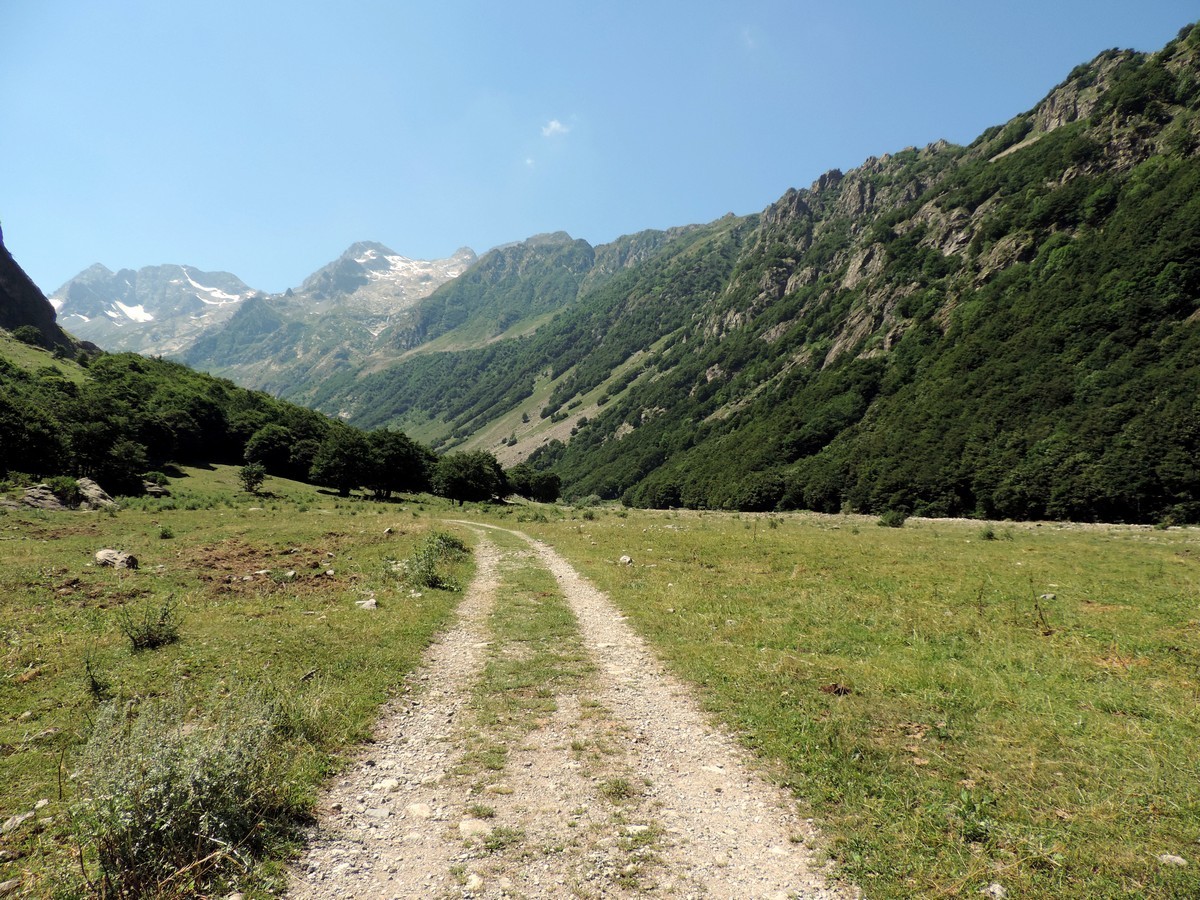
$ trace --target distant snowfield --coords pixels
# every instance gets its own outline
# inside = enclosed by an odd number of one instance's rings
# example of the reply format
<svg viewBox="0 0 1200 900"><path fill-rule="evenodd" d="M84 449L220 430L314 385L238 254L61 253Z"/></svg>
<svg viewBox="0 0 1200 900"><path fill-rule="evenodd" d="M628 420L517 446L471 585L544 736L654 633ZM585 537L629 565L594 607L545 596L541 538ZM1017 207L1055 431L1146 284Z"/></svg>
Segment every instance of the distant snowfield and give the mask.
<svg viewBox="0 0 1200 900"><path fill-rule="evenodd" d="M118 301L114 301L114 305L128 318L134 322L145 323L153 321L154 316L145 310L144 306L140 304L133 306L128 306ZM116 317L113 313L109 312L108 315Z"/></svg>
<svg viewBox="0 0 1200 900"><path fill-rule="evenodd" d="M243 296L239 294L230 294L219 289L203 285L195 281L182 265L180 268L188 282L191 286L210 295L211 299L198 296L201 301L209 305L225 305L226 303L239 302Z"/></svg>

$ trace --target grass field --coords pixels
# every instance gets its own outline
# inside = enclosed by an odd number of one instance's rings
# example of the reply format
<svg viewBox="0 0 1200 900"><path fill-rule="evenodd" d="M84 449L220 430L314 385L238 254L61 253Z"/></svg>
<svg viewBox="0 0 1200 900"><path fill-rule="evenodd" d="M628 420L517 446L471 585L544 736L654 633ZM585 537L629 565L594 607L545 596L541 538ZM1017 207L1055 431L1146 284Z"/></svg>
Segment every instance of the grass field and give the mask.
<svg viewBox="0 0 1200 900"><path fill-rule="evenodd" d="M1200 531L1118 527L1002 525L910 520L903 528L884 528L865 518L596 511L498 516L550 541L611 595L677 671L699 686L704 702L766 760L768 768L807 800L845 873L873 898L972 896L995 882L1017 897L1200 897Z"/></svg>
<svg viewBox="0 0 1200 900"><path fill-rule="evenodd" d="M478 518L544 537L608 592L677 672L694 683L705 705L758 753L769 773L793 787L823 828L833 857L870 898L972 896L996 882L1012 897L1200 897L1200 530L914 521L886 529L865 518L794 515L776 517L537 507L451 509L429 500L389 504L337 499L304 485L269 478L262 498L240 492L234 468L189 469L168 499L132 501L116 514L11 511L0 514L0 821L31 811L36 816L0 837L0 883L17 878L31 896L77 896L88 893L77 855L86 842L69 815L77 808L85 743L102 710L98 693L125 705L138 698L184 698L194 718L249 689L270 692L295 713L287 737L287 789L302 809L348 745L365 737L380 703L394 694L460 596L455 590L413 589L396 563L416 556L433 529L471 534L440 523L441 517ZM122 627L160 616L166 607L178 613L178 642L134 652ZM135 573L98 568L91 561L102 546L134 552L142 565ZM251 896L267 896L280 885L278 862L256 870ZM445 580L466 583L471 563L445 562ZM95 878L94 849L86 849L83 871ZM518 673L494 671L497 690ZM568 624L554 622L561 652ZM539 695L521 680L519 697ZM374 596L377 610L355 605Z"/></svg>
<svg viewBox="0 0 1200 900"><path fill-rule="evenodd" d="M12 511L0 516L0 821L32 810L45 799L35 818L0 838L0 883L19 877L30 896L75 896L88 893L77 857L82 842L68 817L78 796L74 776L102 694L124 705L135 699L180 697L197 718L232 694L269 692L293 711L302 724L286 736L286 788L302 810L340 749L367 736L380 703L394 694L460 596L453 591L410 588L394 566L414 553L430 528L431 517L416 506L335 499L304 485L268 478L263 498L241 492L233 467L212 470L193 469L172 484L172 498L130 501L118 514ZM156 619L173 605L179 640L154 650L133 651L121 624ZM107 546L134 553L141 565L135 572L93 566L94 552ZM267 866L256 875L263 890L277 883L278 867ZM463 560L445 574L465 582L471 563ZM90 878L96 877L91 846L83 859ZM360 609L355 602L375 597L377 609Z"/></svg>

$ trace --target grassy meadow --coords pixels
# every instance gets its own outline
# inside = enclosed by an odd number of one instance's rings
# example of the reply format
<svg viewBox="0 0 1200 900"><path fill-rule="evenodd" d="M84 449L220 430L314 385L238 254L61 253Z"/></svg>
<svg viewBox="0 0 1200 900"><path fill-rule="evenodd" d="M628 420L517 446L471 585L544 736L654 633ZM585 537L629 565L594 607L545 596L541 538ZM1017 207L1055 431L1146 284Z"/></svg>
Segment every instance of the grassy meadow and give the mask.
<svg viewBox="0 0 1200 900"><path fill-rule="evenodd" d="M287 796L275 800L302 812L346 745L366 739L380 703L395 694L430 639L458 602L458 591L412 587L395 565L418 554L433 520L417 503L384 504L331 497L308 486L270 477L260 498L240 491L235 467L189 470L172 484L170 498L129 500L117 513L0 511L0 822L47 801L33 819L0 838L0 883L19 878L28 896L82 896L97 892L96 850L78 812L77 770L106 697L120 706L156 698L179 705L185 718L205 723L210 710L258 704L282 739L271 751ZM162 621L178 631L178 640L155 649L133 650L127 631ZM141 565L135 572L93 566L94 551L108 547L132 552ZM278 864L229 874L266 892L279 883ZM470 560L442 564L444 580L466 583ZM355 603L372 598L377 609L361 609ZM117 751L131 736L117 734Z"/></svg>
<svg viewBox="0 0 1200 900"><path fill-rule="evenodd" d="M380 703L396 693L433 634L446 623L472 570L469 558L432 559L428 550L436 530L472 537L441 518L476 518L544 537L609 594L678 674L695 684L702 701L758 754L769 774L794 788L825 832L829 852L870 898L974 896L995 882L1013 897L1200 897L1200 530L913 520L891 529L865 517L773 516L527 506L456 508L425 497L384 504L329 496L309 486L271 478L259 498L241 492L234 468L188 469L169 498L128 501L117 513L0 512L0 821L32 811L35 817L0 836L0 884L16 878L27 895L69 897L94 893L99 864L79 802L86 760L132 739L113 712L162 699L198 730L215 728L211 710L250 704L282 738L273 755L290 809L304 811L349 746L367 737ZM528 683L537 666L507 673L491 664L487 681L535 720L547 690ZM569 622L555 619L546 670L582 677ZM250 863L227 875L252 896L270 896L281 884L279 862ZM166 619L179 638L156 649L132 650L129 630ZM506 573L506 590L547 597L551 582L536 571ZM96 567L92 555L103 546L132 552L141 562L136 572ZM413 571L448 588L413 587ZM265 855L287 855L286 834ZM88 736L114 727L108 745ZM529 628L517 617L495 628Z"/></svg>
<svg viewBox="0 0 1200 900"><path fill-rule="evenodd" d="M766 516L597 510L496 515L552 543L610 595L678 673L697 685L704 703L766 761L767 768L806 799L844 873L873 898L974 896L995 882L1013 897L1196 897L1200 888L1200 530L1094 526L990 525L981 522L910 520L901 528L880 527L868 517Z"/></svg>

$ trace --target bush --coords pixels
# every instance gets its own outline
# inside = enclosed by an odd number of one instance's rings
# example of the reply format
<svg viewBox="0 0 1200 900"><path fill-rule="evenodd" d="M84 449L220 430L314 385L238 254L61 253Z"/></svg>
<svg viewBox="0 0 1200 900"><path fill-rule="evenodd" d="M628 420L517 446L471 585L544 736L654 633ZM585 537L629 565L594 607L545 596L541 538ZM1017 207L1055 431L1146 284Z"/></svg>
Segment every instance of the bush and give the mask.
<svg viewBox="0 0 1200 900"><path fill-rule="evenodd" d="M12 337L17 340L28 345L35 346L43 346L45 340L39 329L32 325L20 325L11 332Z"/></svg>
<svg viewBox="0 0 1200 900"><path fill-rule="evenodd" d="M46 479L45 483L59 500L66 506L73 508L78 507L84 501L84 496L75 478L68 476L54 476Z"/></svg>
<svg viewBox="0 0 1200 900"><path fill-rule="evenodd" d="M224 696L213 711L197 715L182 697L143 702L140 707L104 704L85 749L81 774L83 799L73 812L84 846L93 847L99 872L91 888L104 897L196 896L223 871L246 868L248 861L297 822L302 810L287 793L287 756L281 735L287 725L280 705L261 693Z"/></svg>
<svg viewBox="0 0 1200 900"><path fill-rule="evenodd" d="M245 492L257 495L266 477L266 469L261 463L249 463L238 469L238 478Z"/></svg>
<svg viewBox="0 0 1200 900"><path fill-rule="evenodd" d="M118 611L117 618L120 629L130 641L132 650L137 651L155 649L179 641L180 621L177 611L177 604L173 597L168 597L158 609L148 604L137 611L124 607Z"/></svg>
<svg viewBox="0 0 1200 900"><path fill-rule="evenodd" d="M885 511L880 517L877 523L880 526L897 528L902 527L905 523L908 515L901 510L891 509Z"/></svg>
<svg viewBox="0 0 1200 900"><path fill-rule="evenodd" d="M418 551L401 564L407 581L411 586L437 589L456 590L460 587L456 581L438 571L439 564L461 558L470 552L465 543L455 536L444 532L432 532Z"/></svg>

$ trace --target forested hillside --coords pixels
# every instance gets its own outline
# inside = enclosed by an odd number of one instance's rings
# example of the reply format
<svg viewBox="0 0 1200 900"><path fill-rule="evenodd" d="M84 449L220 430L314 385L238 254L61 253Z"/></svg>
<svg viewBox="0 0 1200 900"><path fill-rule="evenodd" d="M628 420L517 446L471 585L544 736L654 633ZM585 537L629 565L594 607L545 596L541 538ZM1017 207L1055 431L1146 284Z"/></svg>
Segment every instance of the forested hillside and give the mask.
<svg viewBox="0 0 1200 900"><path fill-rule="evenodd" d="M634 504L753 509L800 508L1135 521L1200 521L1200 338L1197 311L1200 294L1200 28L1189 27L1158 55L1113 50L1078 68L1036 108L986 132L967 148L938 143L869 160L850 173L830 172L754 217L730 217L656 241L635 262L590 285L565 269L528 268L507 286L561 286L559 311L533 333L454 352L431 353L327 380L311 400L370 428L390 422L420 423L426 437L442 445L510 447L561 476L568 494L620 498ZM467 277L426 299L455 328L450 290L469 290ZM538 309L555 308L547 294Z"/></svg>

